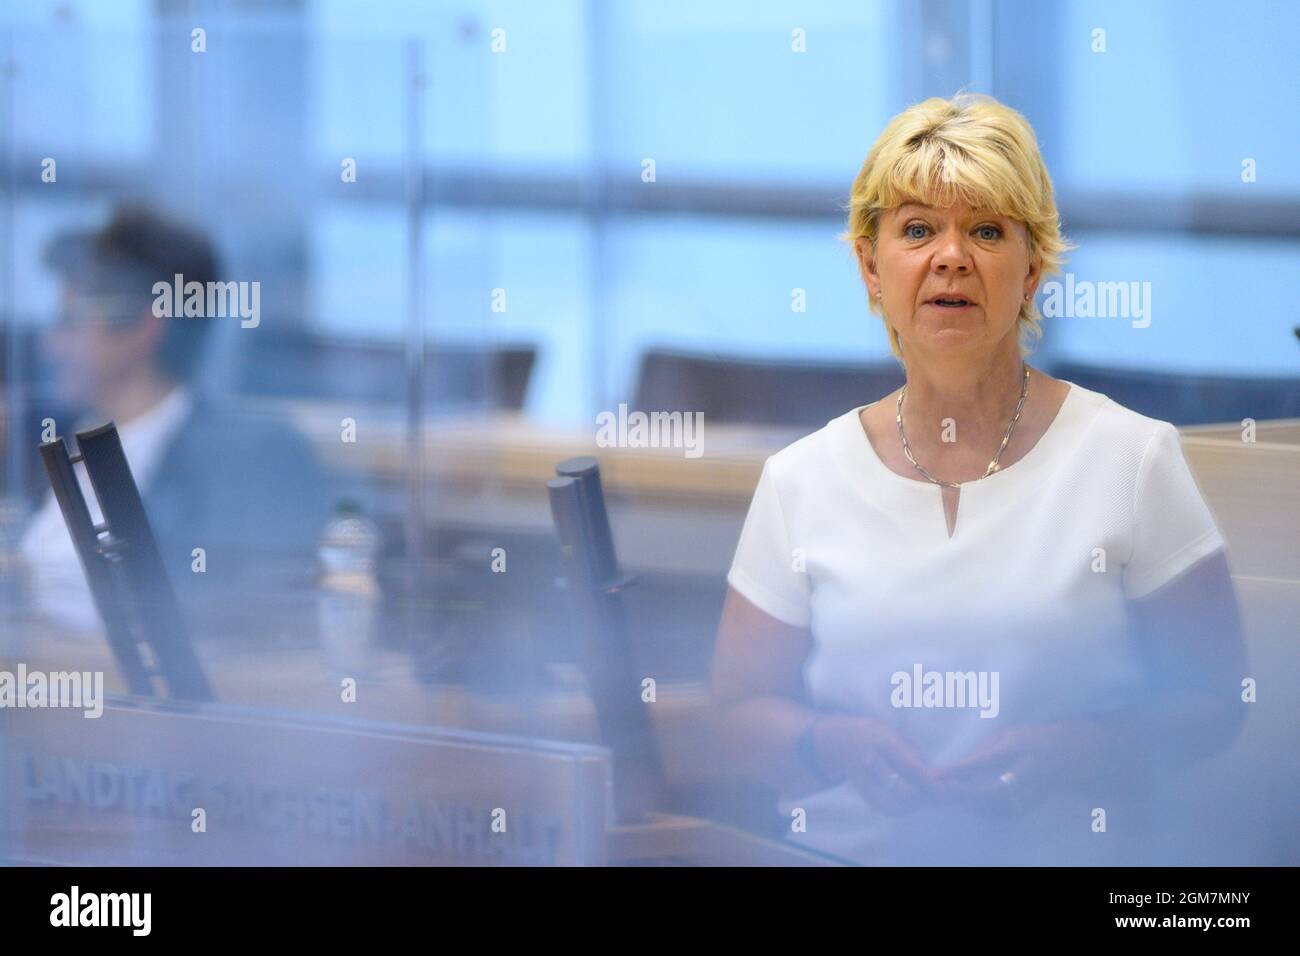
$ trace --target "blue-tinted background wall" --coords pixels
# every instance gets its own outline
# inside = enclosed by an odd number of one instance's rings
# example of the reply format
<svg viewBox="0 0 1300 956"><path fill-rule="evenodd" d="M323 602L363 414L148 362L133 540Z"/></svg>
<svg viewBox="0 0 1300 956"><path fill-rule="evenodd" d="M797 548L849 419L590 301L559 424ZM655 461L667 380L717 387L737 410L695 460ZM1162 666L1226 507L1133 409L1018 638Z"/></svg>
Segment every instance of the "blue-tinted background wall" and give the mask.
<svg viewBox="0 0 1300 956"><path fill-rule="evenodd" d="M437 0L224 0L18 0L0 11L4 196L0 209L0 306L7 329L50 323L57 303L55 279L38 266L44 241L68 224L97 224L121 197L145 195L204 224L220 243L230 278L261 281L265 331L295 329L346 341L408 342L416 324L433 340L536 343L540 354L525 409L543 420L577 425L632 395L639 354L650 345L750 356L883 359L889 354L879 320L870 314L848 249L835 240L850 182L883 123L910 102L964 88L992 93L1025 113L1037 129L1076 251L1068 268L1081 280L1151 282L1151 326L1139 330L1123 319L1049 319L1039 360L1209 374L1295 377L1300 199L1294 108L1300 89L1293 53L1300 6L1263 0L1236 3L815 0L441 2ZM231 324L209 356L208 381L233 390L257 338ZM41 182L42 158L57 158L58 184ZM356 159L357 182L340 181L343 158ZM192 28L206 30L206 53L191 52ZM807 312L791 311L794 288L806 290ZM642 182L643 160L654 159L656 182ZM794 30L803 30L807 52L792 51ZM1255 181L1242 181L1245 160L1254 160Z"/></svg>

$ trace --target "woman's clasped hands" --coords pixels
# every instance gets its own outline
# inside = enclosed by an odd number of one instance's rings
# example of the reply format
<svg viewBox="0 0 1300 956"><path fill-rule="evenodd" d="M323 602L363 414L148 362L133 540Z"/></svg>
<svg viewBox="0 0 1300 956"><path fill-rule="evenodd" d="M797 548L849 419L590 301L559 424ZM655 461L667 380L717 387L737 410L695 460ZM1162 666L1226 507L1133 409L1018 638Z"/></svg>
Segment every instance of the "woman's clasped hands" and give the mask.
<svg viewBox="0 0 1300 956"><path fill-rule="evenodd" d="M957 804L992 818L1016 817L1032 809L1053 791L1088 778L1099 760L1104 759L1109 738L1101 727L1087 720L1011 725L996 732L963 759L942 769L931 766L917 749L890 725L870 717L836 716L821 720L814 735L814 751L820 764L854 786L868 804L883 814L902 815L939 806Z"/></svg>

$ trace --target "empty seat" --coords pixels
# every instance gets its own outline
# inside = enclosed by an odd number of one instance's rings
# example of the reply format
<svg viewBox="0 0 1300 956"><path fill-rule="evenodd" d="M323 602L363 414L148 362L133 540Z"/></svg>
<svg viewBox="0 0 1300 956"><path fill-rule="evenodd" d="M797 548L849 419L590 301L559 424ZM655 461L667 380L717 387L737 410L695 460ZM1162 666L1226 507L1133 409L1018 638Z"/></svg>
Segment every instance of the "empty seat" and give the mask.
<svg viewBox="0 0 1300 956"><path fill-rule="evenodd" d="M1121 405L1146 415L1179 425L1238 422L1247 417L1259 420L1300 417L1300 377L1225 377L1194 374L1115 369L1071 363L1060 363L1052 367L1052 375L1106 395Z"/></svg>
<svg viewBox="0 0 1300 956"><path fill-rule="evenodd" d="M653 349L642 356L635 398L637 411L702 412L707 421L806 427L812 430L854 407L875 401L904 384L903 368L892 360L883 364L752 359Z"/></svg>
<svg viewBox="0 0 1300 956"><path fill-rule="evenodd" d="M261 338L238 359L237 391L246 395L401 402L406 400L407 380L406 357L400 344L346 341L301 334L282 334ZM462 345L431 342L426 347L424 372L426 401L440 408L486 408L521 411L537 352L533 345Z"/></svg>

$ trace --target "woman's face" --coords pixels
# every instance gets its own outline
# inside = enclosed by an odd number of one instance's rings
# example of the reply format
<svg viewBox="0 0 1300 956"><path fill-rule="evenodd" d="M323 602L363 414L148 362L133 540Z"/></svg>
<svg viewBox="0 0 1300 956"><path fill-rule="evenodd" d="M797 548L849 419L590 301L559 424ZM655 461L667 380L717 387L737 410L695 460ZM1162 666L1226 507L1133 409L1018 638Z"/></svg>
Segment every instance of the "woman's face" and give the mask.
<svg viewBox="0 0 1300 956"><path fill-rule="evenodd" d="M866 239L856 240L864 280L873 299L880 295L886 321L896 330L905 354L968 349L992 349L1009 339L1014 343L1019 308L1035 290L1041 268L1036 259L1031 261L1028 233L1022 222L960 203L946 208L908 203L881 213L875 250Z"/></svg>

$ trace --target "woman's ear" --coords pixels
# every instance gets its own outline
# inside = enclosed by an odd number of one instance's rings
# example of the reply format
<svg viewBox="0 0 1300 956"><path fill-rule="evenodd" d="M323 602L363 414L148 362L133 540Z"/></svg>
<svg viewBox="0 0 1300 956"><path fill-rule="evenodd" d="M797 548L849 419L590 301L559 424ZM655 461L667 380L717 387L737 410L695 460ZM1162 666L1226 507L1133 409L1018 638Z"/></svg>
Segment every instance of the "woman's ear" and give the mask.
<svg viewBox="0 0 1300 956"><path fill-rule="evenodd" d="M880 287L878 274L875 267L874 254L871 241L868 237L858 237L854 243L861 276L868 290L869 298L874 300L878 298Z"/></svg>
<svg viewBox="0 0 1300 956"><path fill-rule="evenodd" d="M1026 275L1022 292L1026 300L1032 298L1036 291L1041 278L1042 266L1042 260L1040 255L1032 255L1030 259L1030 264Z"/></svg>

